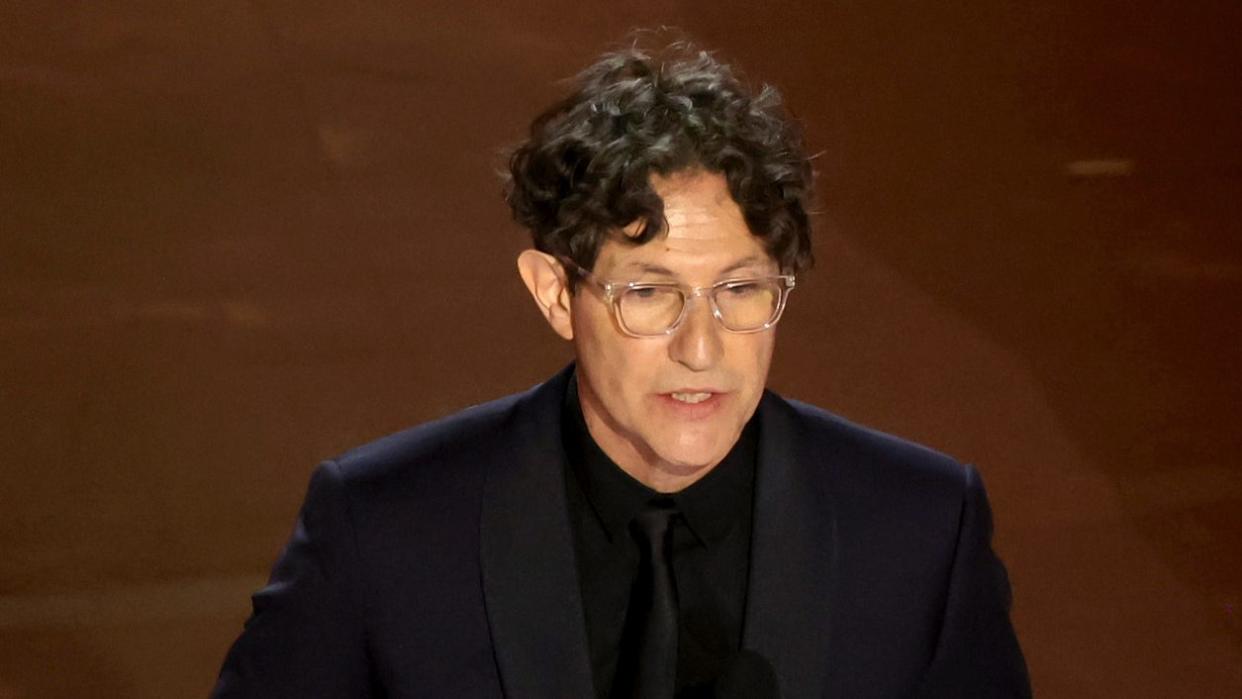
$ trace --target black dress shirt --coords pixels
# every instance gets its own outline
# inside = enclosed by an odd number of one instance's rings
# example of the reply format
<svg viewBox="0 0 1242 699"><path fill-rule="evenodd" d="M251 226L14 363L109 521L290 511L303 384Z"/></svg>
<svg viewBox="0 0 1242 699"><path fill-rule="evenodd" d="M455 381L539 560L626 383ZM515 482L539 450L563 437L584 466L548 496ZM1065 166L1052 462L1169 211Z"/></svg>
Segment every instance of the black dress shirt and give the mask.
<svg viewBox="0 0 1242 699"><path fill-rule="evenodd" d="M680 492L669 495L683 515L674 523L673 542L674 572L679 604L678 699L713 696L713 683L737 656L740 646L749 564L753 490L757 441L757 421L752 419L727 457L700 480ZM632 519L647 501L663 496L629 476L602 451L589 434L579 405L576 379L570 382L563 415L565 447L570 465L566 476L570 515L573 526L577 566L597 698L606 698L614 680L629 597L639 564L639 550L627 528Z"/></svg>

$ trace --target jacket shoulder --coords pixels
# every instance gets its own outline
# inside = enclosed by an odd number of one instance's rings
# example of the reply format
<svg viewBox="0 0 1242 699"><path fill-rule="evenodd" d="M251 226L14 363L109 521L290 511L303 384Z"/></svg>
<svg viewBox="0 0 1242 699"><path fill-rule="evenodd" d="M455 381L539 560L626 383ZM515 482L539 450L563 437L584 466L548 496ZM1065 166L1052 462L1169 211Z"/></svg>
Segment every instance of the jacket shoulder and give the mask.
<svg viewBox="0 0 1242 699"><path fill-rule="evenodd" d="M800 442L804 444L803 452L806 458L834 471L834 479L847 483L861 492L920 493L923 498L938 494L958 503L974 475L973 469L951 456L928 446L857 423L817 406L771 394L777 411L783 412Z"/></svg>
<svg viewBox="0 0 1242 699"><path fill-rule="evenodd" d="M428 487L440 482L458 482L480 478L487 466L503 461L503 455L517 448L520 438L515 426L520 416L530 417L530 398L540 387L508 396L470 407L448 416L414 426L351 449L333 458L342 479L351 485L374 489L412 481Z"/></svg>

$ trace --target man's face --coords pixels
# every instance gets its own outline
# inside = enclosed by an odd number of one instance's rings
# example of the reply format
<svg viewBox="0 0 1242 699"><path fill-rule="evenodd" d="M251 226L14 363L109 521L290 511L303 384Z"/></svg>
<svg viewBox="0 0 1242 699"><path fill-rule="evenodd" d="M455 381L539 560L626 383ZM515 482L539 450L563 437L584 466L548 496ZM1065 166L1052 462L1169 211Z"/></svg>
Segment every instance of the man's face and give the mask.
<svg viewBox="0 0 1242 699"><path fill-rule="evenodd" d="M675 491L689 485L718 464L734 445L762 396L774 347L774 329L748 334L729 333L713 318L707 297L690 298L682 324L670 335L635 338L620 332L598 288L581 282L572 300L571 314L583 412L593 437L608 455L634 477L659 491ZM638 247L611 240L602 245L593 273L601 281L674 281L699 288L725 279L776 274L780 270L747 226L721 175L690 170L667 178L653 177L654 190L663 198L668 233Z"/></svg>

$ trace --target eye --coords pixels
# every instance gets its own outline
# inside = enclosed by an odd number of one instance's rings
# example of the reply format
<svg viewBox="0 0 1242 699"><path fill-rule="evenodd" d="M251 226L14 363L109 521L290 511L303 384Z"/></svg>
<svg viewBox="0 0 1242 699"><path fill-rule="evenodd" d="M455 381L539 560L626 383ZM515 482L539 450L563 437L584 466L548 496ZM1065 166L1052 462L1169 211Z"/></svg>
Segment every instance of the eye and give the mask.
<svg viewBox="0 0 1242 699"><path fill-rule="evenodd" d="M723 292L731 296L738 297L744 297L755 294L759 292L760 284L756 282L743 282L728 285L724 288Z"/></svg>
<svg viewBox="0 0 1242 699"><path fill-rule="evenodd" d="M659 293L659 289L655 287L636 287L630 289L627 293L637 299L642 300L646 300L654 298Z"/></svg>

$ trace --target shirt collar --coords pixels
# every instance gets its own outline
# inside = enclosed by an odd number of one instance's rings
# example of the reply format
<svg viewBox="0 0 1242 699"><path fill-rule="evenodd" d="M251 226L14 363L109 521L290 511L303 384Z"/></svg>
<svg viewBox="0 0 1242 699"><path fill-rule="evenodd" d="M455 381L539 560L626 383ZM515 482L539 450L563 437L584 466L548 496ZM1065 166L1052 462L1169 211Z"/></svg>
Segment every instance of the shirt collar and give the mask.
<svg viewBox="0 0 1242 699"><path fill-rule="evenodd" d="M752 417L734 446L722 461L706 475L682 491L670 494L661 494L636 480L614 463L591 437L581 410L576 375L569 381L563 413L565 447L576 479L610 540L624 534L631 520L647 502L664 496L673 500L689 528L700 542L708 546L724 538L738 522L748 521L751 507L758 438L758 420Z"/></svg>

